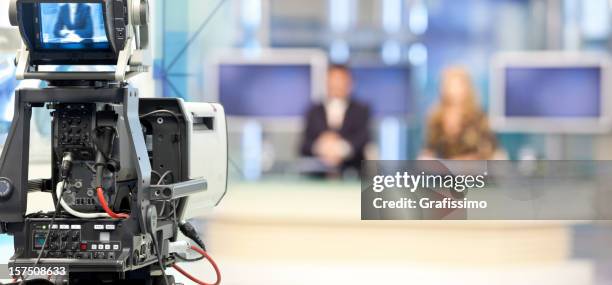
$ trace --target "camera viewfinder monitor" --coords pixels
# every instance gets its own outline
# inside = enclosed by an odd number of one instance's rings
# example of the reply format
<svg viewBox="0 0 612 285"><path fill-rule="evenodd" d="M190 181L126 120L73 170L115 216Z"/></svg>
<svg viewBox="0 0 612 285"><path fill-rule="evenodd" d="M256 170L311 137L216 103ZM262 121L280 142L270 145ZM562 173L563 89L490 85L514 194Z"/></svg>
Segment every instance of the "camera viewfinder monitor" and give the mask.
<svg viewBox="0 0 612 285"><path fill-rule="evenodd" d="M50 50L105 50L110 48L110 44L107 35L104 16L104 7L102 3L40 3L40 48Z"/></svg>
<svg viewBox="0 0 612 285"><path fill-rule="evenodd" d="M19 0L16 4L15 10L17 15L11 18L11 24L18 26L23 40L29 52L30 65L116 65L119 53L126 47L130 28L128 17L128 0Z"/></svg>
<svg viewBox="0 0 612 285"><path fill-rule="evenodd" d="M402 117L410 114L412 105L411 98L411 80L409 67L401 66L382 66L374 65L372 66L355 66L351 67L351 71L353 78L353 95L355 99L370 106L373 113L376 117L382 118L391 116L394 117Z"/></svg>
<svg viewBox="0 0 612 285"><path fill-rule="evenodd" d="M607 82L609 77L609 59L605 56L578 54L529 53L521 54L502 55L496 59L492 74L491 105L491 110L492 125L496 130L508 132L573 133L600 133L609 131L612 124L610 109L610 90Z"/></svg>

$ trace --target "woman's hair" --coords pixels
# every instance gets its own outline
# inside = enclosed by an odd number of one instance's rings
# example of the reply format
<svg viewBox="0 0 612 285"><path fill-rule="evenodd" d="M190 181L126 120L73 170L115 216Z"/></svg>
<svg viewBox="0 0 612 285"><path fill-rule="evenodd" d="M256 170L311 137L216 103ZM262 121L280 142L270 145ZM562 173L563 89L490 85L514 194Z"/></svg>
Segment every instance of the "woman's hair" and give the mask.
<svg viewBox="0 0 612 285"><path fill-rule="evenodd" d="M452 67L444 70L442 74L440 86L440 101L434 108L430 116L428 124L427 143L427 149L438 157L446 159L455 157L468 155L473 156L479 159L489 159L493 156L496 146L496 140L494 135L490 129L487 118L480 106L477 97L475 88L470 75L466 70L460 67ZM461 116L460 133L456 136L451 136L445 132L444 121L447 111L451 108L460 108ZM460 82L465 93L460 106L452 106L447 90L452 82Z"/></svg>

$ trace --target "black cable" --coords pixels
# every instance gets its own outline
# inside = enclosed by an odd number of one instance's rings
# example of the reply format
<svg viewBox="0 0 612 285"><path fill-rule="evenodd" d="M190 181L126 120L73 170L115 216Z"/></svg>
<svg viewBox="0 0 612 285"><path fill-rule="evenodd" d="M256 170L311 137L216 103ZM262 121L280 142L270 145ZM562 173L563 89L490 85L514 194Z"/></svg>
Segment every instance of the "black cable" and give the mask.
<svg viewBox="0 0 612 285"><path fill-rule="evenodd" d="M156 249L157 253L158 262L161 269L165 284L166 285L171 285L168 281L166 271L165 273L166 267L163 263L162 255L161 251L161 244L159 243L155 234L151 233L152 239L153 244Z"/></svg>
<svg viewBox="0 0 612 285"><path fill-rule="evenodd" d="M46 245L52 229L51 229L56 219L59 212L60 206L61 197L57 197L58 202L57 200L55 207L55 211L49 224L48 230L41 250L34 265L34 267L36 267L40 261L45 250ZM65 184L66 186L65 180L63 184L62 182L62 188L61 193L62 193L66 190Z"/></svg>
<svg viewBox="0 0 612 285"><path fill-rule="evenodd" d="M159 265L161 269L165 284L170 285L168 281L166 271L165 273L166 267L163 262L161 244L158 242L157 237L154 233L151 233L152 241L155 248L157 252L157 257ZM165 173L161 175L153 170L159 177L159 181L158 179L157 185L160 185L161 181L169 174L173 172L169 170L165 172ZM165 207L165 200L163 206ZM180 121L177 121L177 125L178 123Z"/></svg>
<svg viewBox="0 0 612 285"><path fill-rule="evenodd" d="M206 251L206 248L204 243L199 236L197 232L191 223L187 222L182 222L179 227L181 233L196 243L202 250ZM186 258L177 253L175 256L178 259L185 262L193 262L202 260L205 256L201 256L197 258L191 259ZM176 215L175 217L175 224L176 222Z"/></svg>
<svg viewBox="0 0 612 285"><path fill-rule="evenodd" d="M202 250L206 251L206 247L204 243L200 237L197 231L193 225L189 222L185 221L180 223L179 228L181 232L184 235L189 238L197 244Z"/></svg>
<svg viewBox="0 0 612 285"><path fill-rule="evenodd" d="M179 228L179 225L177 220L176 211L176 207L173 207L172 216L173 216L173 220L174 228Z"/></svg>
<svg viewBox="0 0 612 285"><path fill-rule="evenodd" d="M58 214L59 213L61 197L57 197L57 201L55 207L55 211L49 224L47 232L41 250L38 255L33 267L37 267L40 262L40 260L45 251L46 246L48 242L49 237ZM61 193L63 193L64 192L66 183L65 184L65 180L62 184L62 189ZM28 276L26 274L25 278L22 273L20 277L24 282Z"/></svg>
<svg viewBox="0 0 612 285"><path fill-rule="evenodd" d="M174 206L173 208L173 220L175 228L176 228L180 229L183 234L189 238L193 240L190 236L186 235L184 230L182 229L177 220L176 212L176 208ZM199 261L205 258L206 257L202 256L196 258L190 259L183 257L179 254L178 253L174 256L178 259L185 262L194 262ZM200 240L200 242L194 240L204 251L206 247L201 247L205 244ZM188 224L193 228L190 223L185 223ZM197 237L197 232L194 231L194 232Z"/></svg>
<svg viewBox="0 0 612 285"><path fill-rule="evenodd" d="M95 145L97 149L103 156L106 160L110 160L110 158L112 154L115 143L115 139L118 133L116 128L112 127L105 126L103 127L97 127L95 128L93 133L94 137L93 138ZM101 143L99 138L100 136L99 132L103 130L107 130L107 129L112 131L110 142L108 146L108 153L103 152L104 147L99 144Z"/></svg>

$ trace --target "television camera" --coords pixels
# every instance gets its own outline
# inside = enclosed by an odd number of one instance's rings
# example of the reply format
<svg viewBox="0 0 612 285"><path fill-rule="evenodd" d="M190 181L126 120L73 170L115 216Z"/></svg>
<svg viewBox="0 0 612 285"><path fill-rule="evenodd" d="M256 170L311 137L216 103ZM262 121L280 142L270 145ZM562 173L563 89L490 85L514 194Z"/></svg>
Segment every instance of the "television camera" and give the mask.
<svg viewBox="0 0 612 285"><path fill-rule="evenodd" d="M204 103L188 103L172 98L139 98L137 90L128 84L128 79L147 70L147 59L149 11L147 0L10 0L9 15L11 24L18 27L23 43L15 59L17 79L35 79L47 81L48 88L16 90L14 118L0 160L0 231L14 236L15 253L9 262L9 270L15 281L27 283L34 280L55 284L174 284L173 277L165 274L165 269L171 266L183 273L177 262L198 260L204 257L214 263L204 250L204 245L191 224L183 221L193 213L216 206L226 193L227 167L227 140L224 110L221 105ZM51 177L43 179L28 179L30 123L33 108L51 108L52 146ZM50 192L55 207L52 213L27 213L28 192ZM91 66L110 66L113 71L82 71ZM75 71L69 66L82 66ZM203 257L193 258L198 252ZM206 284L191 277L197 283Z"/></svg>

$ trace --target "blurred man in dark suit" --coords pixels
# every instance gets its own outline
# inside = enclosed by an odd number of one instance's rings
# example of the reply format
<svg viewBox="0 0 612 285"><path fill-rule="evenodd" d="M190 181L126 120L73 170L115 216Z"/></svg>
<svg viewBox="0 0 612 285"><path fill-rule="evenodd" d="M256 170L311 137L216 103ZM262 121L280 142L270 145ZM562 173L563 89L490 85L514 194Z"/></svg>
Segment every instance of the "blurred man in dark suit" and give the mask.
<svg viewBox="0 0 612 285"><path fill-rule="evenodd" d="M306 126L302 141L301 154L304 156L317 158L326 167L322 174L337 175L350 168L359 170L360 164L364 157L364 150L370 139L369 133L370 113L368 106L351 99L352 85L352 77L349 70L343 66L332 66L328 72L328 93L325 101L312 107L308 112L305 120Z"/></svg>
<svg viewBox="0 0 612 285"><path fill-rule="evenodd" d="M57 17L57 21L54 27L54 35L55 37L64 39L71 42L80 42L84 40L90 40L93 36L93 24L90 5L82 3L69 3L61 6Z"/></svg>

